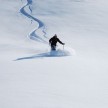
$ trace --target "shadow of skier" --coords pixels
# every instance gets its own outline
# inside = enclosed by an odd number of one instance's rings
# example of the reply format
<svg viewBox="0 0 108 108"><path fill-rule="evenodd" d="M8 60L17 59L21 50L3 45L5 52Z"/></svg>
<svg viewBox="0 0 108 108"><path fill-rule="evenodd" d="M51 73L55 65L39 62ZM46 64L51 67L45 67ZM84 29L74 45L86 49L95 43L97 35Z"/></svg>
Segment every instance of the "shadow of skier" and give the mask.
<svg viewBox="0 0 108 108"><path fill-rule="evenodd" d="M59 50L57 51L52 51L44 53L41 53L36 55L25 57L19 58L14 61L22 60L33 59L35 59L47 57L59 57L70 56L70 54L69 53L64 51Z"/></svg>

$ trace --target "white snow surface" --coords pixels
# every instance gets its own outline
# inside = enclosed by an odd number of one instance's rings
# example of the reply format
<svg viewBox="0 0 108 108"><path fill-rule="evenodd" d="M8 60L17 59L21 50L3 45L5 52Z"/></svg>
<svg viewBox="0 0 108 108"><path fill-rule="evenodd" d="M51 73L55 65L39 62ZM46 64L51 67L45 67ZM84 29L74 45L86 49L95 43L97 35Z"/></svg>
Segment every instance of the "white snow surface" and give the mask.
<svg viewBox="0 0 108 108"><path fill-rule="evenodd" d="M0 108L108 108L108 0L0 0ZM57 52L50 52L50 47L47 41L55 34L57 34L60 40L65 43L64 47L58 43Z"/></svg>

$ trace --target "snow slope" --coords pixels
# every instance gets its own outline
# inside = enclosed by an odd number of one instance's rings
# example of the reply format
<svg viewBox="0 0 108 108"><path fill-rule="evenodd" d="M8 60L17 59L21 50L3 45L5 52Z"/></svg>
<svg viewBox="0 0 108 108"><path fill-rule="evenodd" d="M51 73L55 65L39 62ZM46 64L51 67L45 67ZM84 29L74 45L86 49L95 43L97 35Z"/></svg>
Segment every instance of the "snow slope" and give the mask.
<svg viewBox="0 0 108 108"><path fill-rule="evenodd" d="M0 108L64 108L107 108L108 106L108 67L108 49L107 51L108 45L108 20L108 1L106 0L42 0L5 0L1 0L0 9L0 33L1 37L0 42ZM50 48L48 44L48 39L55 34L56 33L61 40L66 43L63 51L63 46L58 44L58 49L59 49L56 53L50 52Z"/></svg>

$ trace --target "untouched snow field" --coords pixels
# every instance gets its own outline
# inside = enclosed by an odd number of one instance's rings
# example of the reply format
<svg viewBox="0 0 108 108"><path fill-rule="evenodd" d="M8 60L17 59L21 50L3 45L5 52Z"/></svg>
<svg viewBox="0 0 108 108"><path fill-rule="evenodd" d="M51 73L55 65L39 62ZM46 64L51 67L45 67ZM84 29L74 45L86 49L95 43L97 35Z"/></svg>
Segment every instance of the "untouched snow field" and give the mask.
<svg viewBox="0 0 108 108"><path fill-rule="evenodd" d="M108 108L108 20L108 0L0 0L0 64L0 108ZM57 52L50 52L48 41L54 34L57 34L61 41L65 43L64 50L62 45L58 44L58 48Z"/></svg>

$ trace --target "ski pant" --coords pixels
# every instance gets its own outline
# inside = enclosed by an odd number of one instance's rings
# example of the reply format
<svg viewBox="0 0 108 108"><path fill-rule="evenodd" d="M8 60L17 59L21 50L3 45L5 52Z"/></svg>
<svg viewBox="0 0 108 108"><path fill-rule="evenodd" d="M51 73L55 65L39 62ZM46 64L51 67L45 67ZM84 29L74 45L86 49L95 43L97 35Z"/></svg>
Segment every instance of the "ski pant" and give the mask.
<svg viewBox="0 0 108 108"><path fill-rule="evenodd" d="M56 45L51 45L51 50L56 50Z"/></svg>

